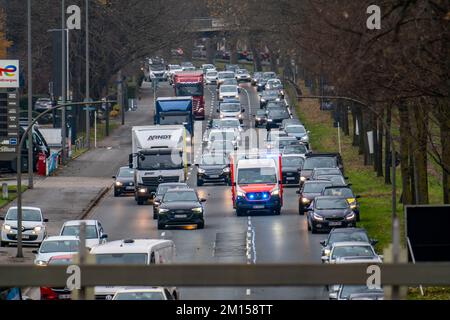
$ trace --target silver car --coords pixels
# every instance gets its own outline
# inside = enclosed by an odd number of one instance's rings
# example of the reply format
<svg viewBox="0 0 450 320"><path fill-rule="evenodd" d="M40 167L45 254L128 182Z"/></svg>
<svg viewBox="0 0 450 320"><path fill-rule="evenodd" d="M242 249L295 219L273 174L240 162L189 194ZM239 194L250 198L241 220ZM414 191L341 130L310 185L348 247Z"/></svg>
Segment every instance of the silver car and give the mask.
<svg viewBox="0 0 450 320"><path fill-rule="evenodd" d="M53 236L45 239L38 250L32 251L36 255L34 263L39 266L46 266L51 258L56 256L69 255L73 255L78 253L80 244L79 238L75 236Z"/></svg>

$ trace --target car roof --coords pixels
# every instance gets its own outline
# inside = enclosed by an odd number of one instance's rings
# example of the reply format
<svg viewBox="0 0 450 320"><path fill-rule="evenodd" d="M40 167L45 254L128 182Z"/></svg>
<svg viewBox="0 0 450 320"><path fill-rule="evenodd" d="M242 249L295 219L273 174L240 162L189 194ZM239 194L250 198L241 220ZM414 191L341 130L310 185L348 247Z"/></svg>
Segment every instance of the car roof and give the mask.
<svg viewBox="0 0 450 320"><path fill-rule="evenodd" d="M331 181L327 180L308 180L303 183L305 184L330 184L331 186Z"/></svg>
<svg viewBox="0 0 450 320"><path fill-rule="evenodd" d="M345 242L335 242L333 245L333 247L337 247L354 246L368 246L372 247L372 245L368 242L362 242L352 241L349 241Z"/></svg>
<svg viewBox="0 0 450 320"><path fill-rule="evenodd" d="M168 183L163 183L159 184L159 186L157 187L164 186L185 186L188 184L181 182L170 182Z"/></svg>
<svg viewBox="0 0 450 320"><path fill-rule="evenodd" d="M121 253L148 253L153 246L160 244L173 244L172 240L152 239L132 239L128 240L120 240L108 242L98 245L92 247L91 252L93 254Z"/></svg>
<svg viewBox="0 0 450 320"><path fill-rule="evenodd" d="M116 290L116 294L123 293L128 293L145 292L164 292L164 288L160 287L155 287L153 288L146 288L138 289L140 288L128 289L121 289L117 291Z"/></svg>
<svg viewBox="0 0 450 320"><path fill-rule="evenodd" d="M97 225L98 221L96 220L72 220L70 221L66 221L63 226L78 226L82 224L80 223L85 223L87 225Z"/></svg>
<svg viewBox="0 0 450 320"><path fill-rule="evenodd" d="M334 228L329 232L332 233L348 233L357 232L361 231L367 233L367 230L363 228Z"/></svg>
<svg viewBox="0 0 450 320"><path fill-rule="evenodd" d="M238 162L238 167L241 168L249 168L268 167L274 167L275 163L273 160L274 159L243 159Z"/></svg>
<svg viewBox="0 0 450 320"><path fill-rule="evenodd" d="M58 241L75 240L79 240L79 237L75 236L50 236L43 240L46 241Z"/></svg>
<svg viewBox="0 0 450 320"><path fill-rule="evenodd" d="M316 200L328 200L343 199L347 199L347 197L337 196L318 196L317 195Z"/></svg>
<svg viewBox="0 0 450 320"><path fill-rule="evenodd" d="M184 192L196 192L195 189L187 187L188 188L177 188L169 189L166 193L167 195L167 193Z"/></svg>
<svg viewBox="0 0 450 320"><path fill-rule="evenodd" d="M25 207L23 205L22 209L32 210L41 211L43 211L40 208L36 207L27 207L29 206ZM12 209L13 209L17 210L17 206L12 206L14 207L10 207L8 210L8 211Z"/></svg>

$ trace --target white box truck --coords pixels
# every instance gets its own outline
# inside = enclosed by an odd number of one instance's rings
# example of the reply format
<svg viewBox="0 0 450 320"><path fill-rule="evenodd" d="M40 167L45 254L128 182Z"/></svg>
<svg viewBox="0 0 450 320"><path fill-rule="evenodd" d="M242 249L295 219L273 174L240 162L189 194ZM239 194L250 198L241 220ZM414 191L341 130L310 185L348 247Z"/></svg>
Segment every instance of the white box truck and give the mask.
<svg viewBox="0 0 450 320"><path fill-rule="evenodd" d="M153 126L141 126L132 128L132 154L129 155L129 167L135 169L134 181L135 185L135 200L140 206L153 197L154 193L160 183L175 182L185 182L187 178L188 158L188 142L190 138L189 134L183 125L157 125Z"/></svg>

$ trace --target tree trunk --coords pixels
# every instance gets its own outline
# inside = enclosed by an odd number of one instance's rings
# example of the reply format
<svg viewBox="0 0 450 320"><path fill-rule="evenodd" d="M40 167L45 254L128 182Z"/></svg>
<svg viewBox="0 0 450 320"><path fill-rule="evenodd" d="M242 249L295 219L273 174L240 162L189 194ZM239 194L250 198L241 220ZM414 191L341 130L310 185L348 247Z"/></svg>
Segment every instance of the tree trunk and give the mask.
<svg viewBox="0 0 450 320"><path fill-rule="evenodd" d="M409 148L410 142L410 129L408 113L407 108L402 101L398 107L400 118L400 161L401 165L402 185L402 203L405 205L412 204L413 196L411 188L410 164L409 157L410 152Z"/></svg>
<svg viewBox="0 0 450 320"><path fill-rule="evenodd" d="M417 106L410 114L412 122L415 124L413 132L415 137L412 139L413 147L413 155L415 163L416 183L416 196L417 204L429 204L428 185L428 173L427 169L428 159L427 150L428 140L427 136L428 130L428 111L421 106Z"/></svg>
<svg viewBox="0 0 450 320"><path fill-rule="evenodd" d="M359 153L360 155L364 155L365 151L365 141L364 137L365 131L364 129L365 123L361 107L359 106L358 105L358 110L357 115L358 113L359 132Z"/></svg>
<svg viewBox="0 0 450 320"><path fill-rule="evenodd" d="M450 204L450 142L450 111L448 103L439 106L438 120L440 124L441 155L442 161L442 171L443 193L443 200L445 204Z"/></svg>
<svg viewBox="0 0 450 320"><path fill-rule="evenodd" d="M379 159L378 154L379 150L378 141L378 131L377 124L378 126L378 121L375 115L375 114L372 113L372 122L373 142L373 152L372 156L373 162L373 166L374 172L378 172L379 163L378 162Z"/></svg>
<svg viewBox="0 0 450 320"><path fill-rule="evenodd" d="M354 103L351 108L352 117L353 129L353 138L352 145L355 147L359 146L358 145L359 138L357 134L357 114L355 106L354 107Z"/></svg>
<svg viewBox="0 0 450 320"><path fill-rule="evenodd" d="M391 178L391 146L390 134L391 130L392 116L391 106L388 106L387 109L386 114L386 118L387 128L385 128L385 184L390 184L392 183Z"/></svg>
<svg viewBox="0 0 450 320"><path fill-rule="evenodd" d="M382 120L384 116L384 108L383 111L377 121L378 123L378 129L377 158L377 165L378 163L377 170L377 176L382 178L383 174L383 128Z"/></svg>
<svg viewBox="0 0 450 320"><path fill-rule="evenodd" d="M345 103L343 103L342 108L342 127L343 133L347 136L351 135L350 134L349 127L348 110L348 105Z"/></svg>

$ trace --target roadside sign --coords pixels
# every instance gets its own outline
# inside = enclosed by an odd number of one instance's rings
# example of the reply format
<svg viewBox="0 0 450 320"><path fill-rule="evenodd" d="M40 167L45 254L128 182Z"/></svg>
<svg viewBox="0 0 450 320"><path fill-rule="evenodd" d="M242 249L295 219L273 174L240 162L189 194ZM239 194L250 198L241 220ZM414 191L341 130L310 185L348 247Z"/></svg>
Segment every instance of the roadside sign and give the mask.
<svg viewBox="0 0 450 320"><path fill-rule="evenodd" d="M0 88L0 160L8 161L13 159L17 151L17 147L19 139L19 98L18 89L6 88Z"/></svg>
<svg viewBox="0 0 450 320"><path fill-rule="evenodd" d="M20 86L19 76L20 72L19 67L19 60L0 60L0 88L19 88Z"/></svg>
<svg viewBox="0 0 450 320"><path fill-rule="evenodd" d="M98 108L92 106L90 107L83 107L83 111L96 111L97 109Z"/></svg>
<svg viewBox="0 0 450 320"><path fill-rule="evenodd" d="M16 146L18 142L17 143L17 138L10 138L10 140L9 144L12 146Z"/></svg>

